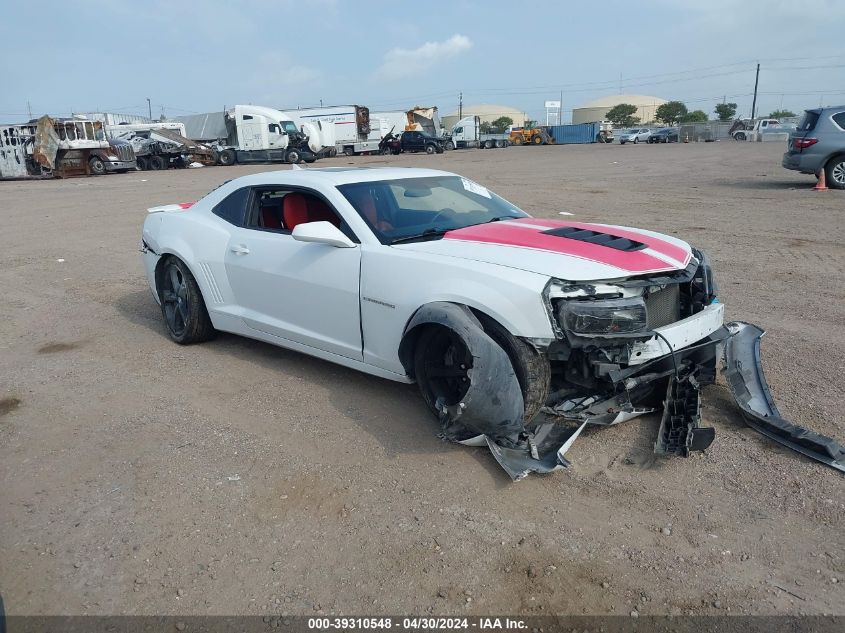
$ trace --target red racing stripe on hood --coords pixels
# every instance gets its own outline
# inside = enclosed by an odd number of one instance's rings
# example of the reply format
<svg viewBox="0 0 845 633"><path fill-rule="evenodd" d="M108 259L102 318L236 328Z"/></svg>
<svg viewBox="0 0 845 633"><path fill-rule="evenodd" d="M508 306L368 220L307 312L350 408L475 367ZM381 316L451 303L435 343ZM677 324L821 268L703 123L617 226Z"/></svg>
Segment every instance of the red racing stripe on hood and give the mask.
<svg viewBox="0 0 845 633"><path fill-rule="evenodd" d="M530 218L521 218L507 221L472 226L447 232L443 239L494 244L540 250L572 256L612 266L635 274L671 270L677 268L644 250L636 251L624 251L600 245L548 234L532 226L553 228L570 227L590 230L630 239L643 243L654 252L670 257L685 265L691 255L685 249L650 235L592 224L568 222ZM515 226L523 223L527 226Z"/></svg>
<svg viewBox="0 0 845 633"><path fill-rule="evenodd" d="M533 218L523 220L519 219L513 221L522 222L553 228L566 227L572 227L606 233L644 243L651 249L658 253L669 257L686 265L691 255L689 250L672 242L634 230L627 230L619 227L594 224Z"/></svg>

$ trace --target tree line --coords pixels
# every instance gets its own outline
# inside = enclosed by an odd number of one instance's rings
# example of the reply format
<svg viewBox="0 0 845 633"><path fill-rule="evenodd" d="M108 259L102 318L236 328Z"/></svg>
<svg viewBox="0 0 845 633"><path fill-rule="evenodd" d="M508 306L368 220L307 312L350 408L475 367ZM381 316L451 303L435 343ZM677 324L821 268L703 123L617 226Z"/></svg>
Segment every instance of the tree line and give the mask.
<svg viewBox="0 0 845 633"><path fill-rule="evenodd" d="M690 111L682 101L670 101L659 106L655 113L655 119L667 125L675 125L681 123L705 122L709 120L708 114L702 110L694 110ZM635 116L638 107L631 104L621 103L610 109L606 115L606 119L612 122L615 126L624 127L629 127L640 123L640 118ZM735 117L737 109L737 103L720 103L715 105L714 112L720 121L731 121ZM784 118L797 116L792 112L787 110L776 110L769 115L770 118Z"/></svg>

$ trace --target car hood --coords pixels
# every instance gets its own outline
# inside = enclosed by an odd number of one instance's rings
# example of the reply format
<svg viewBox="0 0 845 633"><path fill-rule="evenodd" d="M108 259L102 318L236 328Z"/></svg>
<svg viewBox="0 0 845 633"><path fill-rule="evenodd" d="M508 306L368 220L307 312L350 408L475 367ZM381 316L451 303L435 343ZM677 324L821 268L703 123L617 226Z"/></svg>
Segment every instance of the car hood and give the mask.
<svg viewBox="0 0 845 633"><path fill-rule="evenodd" d="M442 239L397 245L392 248L488 263L532 272L552 277L574 281L605 280L684 269L692 257L691 247L681 240L650 231L612 225L570 222L532 218L521 218L467 227L447 232Z"/></svg>

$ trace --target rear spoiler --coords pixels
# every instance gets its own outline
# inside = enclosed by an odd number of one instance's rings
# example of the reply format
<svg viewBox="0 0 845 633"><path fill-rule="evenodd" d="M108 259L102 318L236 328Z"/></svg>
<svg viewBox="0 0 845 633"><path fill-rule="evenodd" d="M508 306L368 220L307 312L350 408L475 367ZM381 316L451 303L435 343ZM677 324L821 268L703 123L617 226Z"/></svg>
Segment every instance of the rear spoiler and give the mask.
<svg viewBox="0 0 845 633"><path fill-rule="evenodd" d="M173 204L163 205L152 207L147 209L148 213L171 212L176 212L185 210L191 207L195 202L184 202Z"/></svg>

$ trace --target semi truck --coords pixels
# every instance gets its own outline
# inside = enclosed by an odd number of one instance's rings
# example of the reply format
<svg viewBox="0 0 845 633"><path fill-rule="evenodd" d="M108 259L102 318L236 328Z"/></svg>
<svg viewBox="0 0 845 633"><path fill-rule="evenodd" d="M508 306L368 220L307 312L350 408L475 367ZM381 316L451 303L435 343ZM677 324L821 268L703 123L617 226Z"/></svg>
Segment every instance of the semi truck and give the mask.
<svg viewBox="0 0 845 633"><path fill-rule="evenodd" d="M342 105L292 110L290 112L296 124L302 126L319 124L321 131L325 130L325 136L323 142L324 147L328 148L332 135L328 128L333 126L333 139L336 153L350 156L368 153L377 153L379 149L379 138L371 138L372 131L369 110L366 106L354 105Z"/></svg>
<svg viewBox="0 0 845 633"><path fill-rule="evenodd" d="M46 115L23 124L0 125L0 179L23 179L98 175L110 172L125 172L137 168L132 145L121 141L107 139L101 122L78 118L68 119L53 119Z"/></svg>
<svg viewBox="0 0 845 633"><path fill-rule="evenodd" d="M495 133L481 133L481 121L479 116L469 116L461 119L455 124L449 133L443 137L445 149L485 148L486 149L507 147L510 143L508 133L495 134Z"/></svg>
<svg viewBox="0 0 845 633"><path fill-rule="evenodd" d="M187 138L210 145L217 153L218 165L229 165L239 163L281 162L296 163L301 161L312 162L319 157L310 149L308 135L301 131L290 114L268 107L248 105L237 105L223 112L175 117L184 124Z"/></svg>

